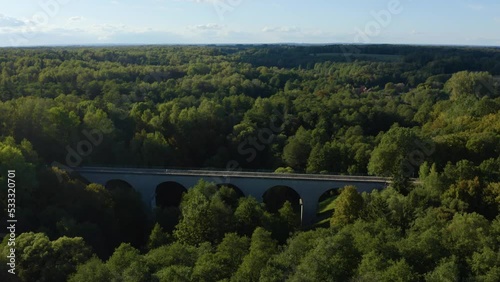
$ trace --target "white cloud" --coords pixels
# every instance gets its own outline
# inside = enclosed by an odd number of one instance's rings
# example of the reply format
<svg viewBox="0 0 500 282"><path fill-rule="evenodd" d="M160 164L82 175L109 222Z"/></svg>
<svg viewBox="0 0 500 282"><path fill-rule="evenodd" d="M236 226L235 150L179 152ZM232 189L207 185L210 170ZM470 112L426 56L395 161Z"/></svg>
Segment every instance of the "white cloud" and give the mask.
<svg viewBox="0 0 500 282"><path fill-rule="evenodd" d="M26 23L25 21L10 17L0 14L0 28L3 27L18 27L26 25Z"/></svg>
<svg viewBox="0 0 500 282"><path fill-rule="evenodd" d="M263 32L272 32L289 33L301 32L300 28L293 26L272 27L267 27L267 26L262 29Z"/></svg>
<svg viewBox="0 0 500 282"><path fill-rule="evenodd" d="M80 16L76 16L68 18L68 21L71 22L78 22L84 20L84 17Z"/></svg>
<svg viewBox="0 0 500 282"><path fill-rule="evenodd" d="M486 8L484 7L486 6L479 4L470 4L466 6L468 7L468 8L476 11L480 11Z"/></svg>
<svg viewBox="0 0 500 282"><path fill-rule="evenodd" d="M136 31L124 25L102 24L95 24L88 27L84 28L85 31L90 34L97 36L97 39L101 41L102 40L107 40L113 36L114 35L120 33L130 32L134 32Z"/></svg>
<svg viewBox="0 0 500 282"><path fill-rule="evenodd" d="M426 33L419 31L418 31L414 29L411 31L411 35L422 35Z"/></svg>
<svg viewBox="0 0 500 282"><path fill-rule="evenodd" d="M213 23L207 23L209 24L204 24L192 26L190 26L187 28L194 30L220 30L224 28L224 26L222 25L217 24Z"/></svg>

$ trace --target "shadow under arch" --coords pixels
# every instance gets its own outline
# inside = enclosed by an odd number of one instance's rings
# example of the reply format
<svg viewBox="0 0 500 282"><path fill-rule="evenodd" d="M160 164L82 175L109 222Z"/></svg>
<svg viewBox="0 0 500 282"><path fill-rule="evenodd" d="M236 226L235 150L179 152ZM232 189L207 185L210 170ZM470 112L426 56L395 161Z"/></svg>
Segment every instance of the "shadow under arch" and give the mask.
<svg viewBox="0 0 500 282"><path fill-rule="evenodd" d="M333 201L337 198L341 191L341 187L337 187L339 188L333 188L325 192L320 196L318 200L316 213L318 222L326 221L325 222L325 227L327 222L331 217L333 213Z"/></svg>
<svg viewBox="0 0 500 282"><path fill-rule="evenodd" d="M300 195L292 188L287 186L283 186L279 185L280 186L275 186L270 188L263 194L262 198L267 210L272 213L277 213L278 211L283 205L286 201L290 202L295 213L301 213L301 202L300 204L301 199Z"/></svg>
<svg viewBox="0 0 500 282"><path fill-rule="evenodd" d="M187 192L187 189L182 185L176 182L172 181L167 181L169 182L164 182L157 185L155 192L155 203L157 207L165 208L168 207L178 207L180 204L182 199L182 195Z"/></svg>

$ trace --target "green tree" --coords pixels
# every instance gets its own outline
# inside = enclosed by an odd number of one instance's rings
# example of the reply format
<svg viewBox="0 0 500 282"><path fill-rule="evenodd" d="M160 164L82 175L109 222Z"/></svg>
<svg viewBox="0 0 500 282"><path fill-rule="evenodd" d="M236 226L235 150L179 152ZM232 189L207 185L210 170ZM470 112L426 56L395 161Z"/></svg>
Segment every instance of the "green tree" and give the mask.
<svg viewBox="0 0 500 282"><path fill-rule="evenodd" d="M175 242L169 245L165 245L155 249L149 251L144 257L146 263L148 267L151 271L151 273L155 273L161 270L170 266L177 265L181 265L186 266L193 267L198 258L199 249L195 247L190 245L183 244L179 242Z"/></svg>
<svg viewBox="0 0 500 282"><path fill-rule="evenodd" d="M417 146L418 143L423 144L422 140L418 136L412 129L399 127L393 127L383 135L379 145L374 150L368 165L368 172L375 175L392 177L393 183L392 185L401 191L408 189L409 184L408 179L414 176L415 170L419 167L420 163L415 164L413 158L417 158L417 156L423 156L425 152L422 152ZM425 161L422 159L418 159L418 161ZM411 158L413 154L415 157Z"/></svg>
<svg viewBox="0 0 500 282"><path fill-rule="evenodd" d="M135 281L139 282L144 281L150 281L149 270L144 259L140 254L138 250L132 247L130 244L122 243L115 251L106 263L106 265L113 277L111 281L128 281L132 282Z"/></svg>
<svg viewBox="0 0 500 282"><path fill-rule="evenodd" d="M143 129L140 133L136 133L134 137L131 142L131 149L134 156L137 164L150 167L153 166L163 166L171 164L172 153L173 153L171 148L164 136L160 132L148 133Z"/></svg>
<svg viewBox="0 0 500 282"><path fill-rule="evenodd" d="M265 227L266 227L272 232L273 238L277 240L281 244L285 243L292 233L296 231L301 225L301 221L300 214L296 213L293 208L291 203L287 200L279 210L277 214L271 214L267 213L267 219L265 223Z"/></svg>
<svg viewBox="0 0 500 282"><path fill-rule="evenodd" d="M460 274L459 265L455 257L448 258L442 259L432 272L428 272L425 276L425 280L429 282L449 282L460 281Z"/></svg>
<svg viewBox="0 0 500 282"><path fill-rule="evenodd" d="M422 184L420 190L416 190L419 195L426 198L429 201L437 205L440 203L443 192L447 189L446 184L443 180L441 175L438 173L436 164L432 164L429 168L429 163L425 162L421 166L419 172L419 177Z"/></svg>
<svg viewBox="0 0 500 282"><path fill-rule="evenodd" d="M296 170L304 170L306 167L307 161L312 148L309 142L310 138L310 132L306 130L302 127L300 127L294 136L290 137L286 145L283 150L283 159L287 165L291 167Z"/></svg>
<svg viewBox="0 0 500 282"><path fill-rule="evenodd" d="M354 272L361 259L360 253L356 250L351 236L346 232L340 232L337 235L320 239L317 243L316 247L306 254L302 260L295 273L289 281L348 281L354 274Z"/></svg>
<svg viewBox="0 0 500 282"><path fill-rule="evenodd" d="M69 275L75 272L77 265L86 262L90 257L90 250L85 244L82 238L75 238L61 237L54 241L50 241L48 237L42 233L36 233L30 232L21 234L17 237L16 244L16 268L17 274L22 281L67 281ZM10 247L5 246L1 253L6 255Z"/></svg>
<svg viewBox="0 0 500 282"><path fill-rule="evenodd" d="M97 108L93 106L90 106L85 113L83 120L84 126L89 130L96 130L103 134L109 134L114 132L114 125L112 121L108 117L107 113L102 110Z"/></svg>
<svg viewBox="0 0 500 282"><path fill-rule="evenodd" d="M238 267L242 262L244 257L247 255L250 242L247 237L240 237L234 233L227 233L221 243L217 247L215 253L208 253L204 254L199 257L193 270L193 280L200 281L219 281L230 278L237 271Z"/></svg>
<svg viewBox="0 0 500 282"><path fill-rule="evenodd" d="M289 239L288 243L282 251L271 257L261 273L260 281L267 282L271 282L288 281L293 274L295 273L298 266L301 262L303 257L312 249L318 245L318 241L327 236L328 231L324 229L310 231L297 233Z"/></svg>
<svg viewBox="0 0 500 282"><path fill-rule="evenodd" d="M215 239L214 236L217 231L215 226L213 224L214 215L210 209L210 200L205 197L201 192L188 192L181 204L181 209L182 217L174 232L175 236L179 241L194 245Z"/></svg>
<svg viewBox="0 0 500 282"><path fill-rule="evenodd" d="M485 95L490 96L495 96L495 85L493 77L489 73L485 72L478 72L462 71L452 75L452 77L447 81L445 85L445 89L451 93L451 99L456 100L463 99L469 97L475 97L479 99Z"/></svg>
<svg viewBox="0 0 500 282"><path fill-rule="evenodd" d="M482 216L476 213L468 214L459 214L457 213L443 231L445 234L443 242L446 248L459 259L463 259L472 255L474 252L479 251L491 244L489 235L490 225L488 221Z"/></svg>
<svg viewBox="0 0 500 282"><path fill-rule="evenodd" d="M478 212L479 207L482 205L481 200L482 192L483 188L479 181L477 177L473 180L460 180L455 184L451 185L449 189L442 195L443 204L444 204L453 209L462 212Z"/></svg>
<svg viewBox="0 0 500 282"><path fill-rule="evenodd" d="M165 268L158 272L153 275L161 282L180 282L191 281L191 277L193 269L191 267L179 265L174 265Z"/></svg>
<svg viewBox="0 0 500 282"><path fill-rule="evenodd" d="M343 226L354 222L360 216L363 206L363 199L357 191L356 187L352 186L347 186L342 189L340 194L334 201L334 212L330 222L331 226Z"/></svg>
<svg viewBox="0 0 500 282"><path fill-rule="evenodd" d="M290 232L292 232L297 229L300 225L301 224L300 219L300 215L296 213L295 212L293 208L291 203L288 201L286 201L281 209L278 210L278 213L282 221L286 224L287 228Z"/></svg>
<svg viewBox="0 0 500 282"><path fill-rule="evenodd" d="M382 277L382 281L386 281L403 282L407 281L408 282L414 281L418 279L418 275L414 272L410 265L406 262L404 258L396 262L393 262L383 273Z"/></svg>
<svg viewBox="0 0 500 282"><path fill-rule="evenodd" d="M250 251L243 259L243 261L234 275L231 279L231 281L259 281L261 271L264 267L273 254L277 253L277 245L275 241L271 238L271 233L260 227L254 230L251 240Z"/></svg>
<svg viewBox="0 0 500 282"><path fill-rule="evenodd" d="M359 281L382 281L383 271L387 266L388 262L381 254L374 250L363 255L358 267L356 273L354 280Z"/></svg>
<svg viewBox="0 0 500 282"><path fill-rule="evenodd" d="M85 243L82 237L70 238L63 236L54 241L51 241L52 249L52 258L46 269L45 274L47 281L67 281L69 275L75 272L77 265L83 263L89 259L91 255L91 250Z"/></svg>
<svg viewBox="0 0 500 282"><path fill-rule="evenodd" d="M99 282L107 282L112 281L113 276L107 267L105 263L103 263L100 259L96 257L92 257L91 259L84 263L78 266L75 273L71 275L68 281L71 282L86 282L90 281Z"/></svg>
<svg viewBox="0 0 500 282"><path fill-rule="evenodd" d="M35 164L30 162L27 158L30 158L30 154L33 154L30 143L24 140L24 146L16 144L12 137L8 137L2 142L0 142L0 182L4 187L8 187L8 177L7 172L11 170L15 171L15 175L14 179L16 182L16 198L17 216L23 216L23 211L28 211L34 205L32 196L33 194L33 189L37 183L35 168ZM0 208L6 215L7 201L7 189L0 189ZM29 222L29 218L25 218L25 224Z"/></svg>
<svg viewBox="0 0 500 282"><path fill-rule="evenodd" d="M489 247L484 247L480 252L475 252L472 256L468 261L473 274L478 281L493 281L497 280L500 276L500 254L493 249Z"/></svg>
<svg viewBox="0 0 500 282"><path fill-rule="evenodd" d="M423 274L432 271L437 263L449 253L443 243L443 236L441 227L435 225L423 230L417 227L414 228L407 233L409 233L407 237L397 243L399 247L398 247L404 258L406 259L407 263L411 265L416 272ZM421 224L417 223L414 225L418 226Z"/></svg>
<svg viewBox="0 0 500 282"><path fill-rule="evenodd" d="M249 236L253 233L256 228L263 225L265 218L265 211L261 204L253 197L245 197L240 199L238 206L235 211L234 214L236 225L236 229L239 234Z"/></svg>
<svg viewBox="0 0 500 282"><path fill-rule="evenodd" d="M483 191L482 196L482 200L484 207L485 210L484 215L488 218L492 218L498 215L499 215L500 209L500 182L495 182L497 183L489 183L485 189Z"/></svg>
<svg viewBox="0 0 500 282"><path fill-rule="evenodd" d="M274 172L275 173L281 173L285 174L294 173L294 169L290 167L281 167L277 168Z"/></svg>
<svg viewBox="0 0 500 282"><path fill-rule="evenodd" d="M197 185L188 191L183 198L181 205L181 219L174 232L174 236L181 242L194 245L198 245L204 242L220 242L226 232L230 232L233 228L233 212L230 206L224 203L218 195L217 187L213 184L200 180Z"/></svg>
<svg viewBox="0 0 500 282"><path fill-rule="evenodd" d="M49 238L42 233L24 233L18 236L16 240L16 246L18 274L21 279L25 281L31 281L42 280L46 281L47 277L43 277L43 272L51 258L52 252L51 244Z"/></svg>
<svg viewBox="0 0 500 282"><path fill-rule="evenodd" d="M160 247L167 244L170 240L168 233L164 232L162 227L161 227L159 223L156 223L153 228L150 234L148 242L148 249L152 250L153 249Z"/></svg>
<svg viewBox="0 0 500 282"><path fill-rule="evenodd" d="M324 153L323 148L320 144L316 144L312 149L308 158L306 170L307 173L317 173L327 169L327 165L325 165L327 161Z"/></svg>

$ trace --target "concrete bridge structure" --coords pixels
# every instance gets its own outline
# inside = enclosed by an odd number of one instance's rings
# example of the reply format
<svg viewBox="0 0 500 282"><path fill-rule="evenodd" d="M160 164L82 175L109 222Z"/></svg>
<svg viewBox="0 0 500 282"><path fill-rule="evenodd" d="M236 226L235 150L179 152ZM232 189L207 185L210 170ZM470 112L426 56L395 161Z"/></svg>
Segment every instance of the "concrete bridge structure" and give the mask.
<svg viewBox="0 0 500 282"><path fill-rule="evenodd" d="M369 192L375 189L384 189L390 181L386 178L362 176L321 175L301 174L286 174L255 172L225 171L191 170L146 169L87 167L74 168L82 177L93 183L98 183L108 187L114 183L121 183L130 186L140 193L143 200L149 208L153 209L158 202L158 196L162 193L168 197L175 198L173 202L179 203L182 193L196 185L200 179L215 183L219 186L227 186L233 188L245 196L252 196L262 202L265 195L269 191L278 187L286 187L290 193L295 193L300 204L302 224L307 225L315 221L320 197L334 189L338 189L350 185L355 186L359 192Z"/></svg>

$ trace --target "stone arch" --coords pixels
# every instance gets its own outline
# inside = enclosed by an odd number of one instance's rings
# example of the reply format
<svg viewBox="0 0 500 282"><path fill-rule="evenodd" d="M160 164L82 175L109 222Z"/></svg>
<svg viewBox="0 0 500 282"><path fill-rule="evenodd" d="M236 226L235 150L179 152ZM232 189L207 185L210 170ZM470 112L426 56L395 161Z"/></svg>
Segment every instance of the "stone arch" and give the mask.
<svg viewBox="0 0 500 282"><path fill-rule="evenodd" d="M106 189L110 190L119 189L132 189L133 191L134 187L131 184L126 181L119 179L112 179L108 181L107 181L105 185Z"/></svg>
<svg viewBox="0 0 500 282"><path fill-rule="evenodd" d="M331 217L333 213L332 204L333 200L337 198L340 193L341 186L336 188L333 188L326 191L318 198L317 205L316 215L318 222L324 222L325 226L329 226L327 223Z"/></svg>
<svg viewBox="0 0 500 282"><path fill-rule="evenodd" d="M184 186L179 183L172 181L166 181L168 182L163 182L158 185L155 190L155 198L154 202L156 207L178 207L181 202L183 194L187 192L187 190Z"/></svg>
<svg viewBox="0 0 500 282"><path fill-rule="evenodd" d="M294 212L299 213L301 212L301 196L297 191L292 188L288 186L279 185L270 188L262 195L262 199L265 204L268 211L272 213L276 213L283 205L288 200L292 205Z"/></svg>

